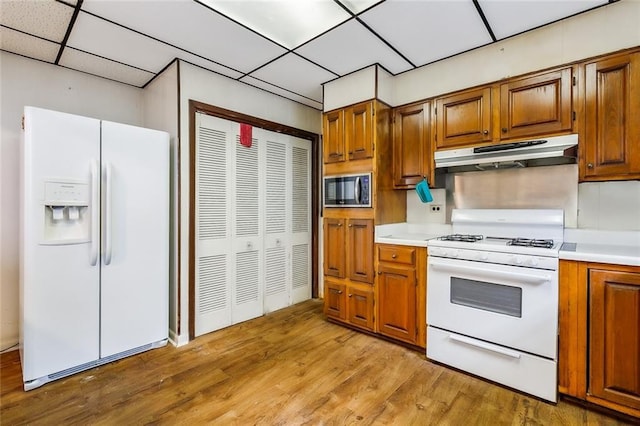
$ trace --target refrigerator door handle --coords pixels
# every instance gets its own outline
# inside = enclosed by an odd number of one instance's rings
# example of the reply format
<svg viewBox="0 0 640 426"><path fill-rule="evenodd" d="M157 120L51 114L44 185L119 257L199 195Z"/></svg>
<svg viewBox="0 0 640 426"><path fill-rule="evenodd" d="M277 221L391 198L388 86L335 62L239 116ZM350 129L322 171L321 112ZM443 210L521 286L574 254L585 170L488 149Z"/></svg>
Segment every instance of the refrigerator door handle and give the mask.
<svg viewBox="0 0 640 426"><path fill-rule="evenodd" d="M90 255L90 265L95 266L98 260L99 244L99 208L100 204L99 195L99 168L98 161L94 159L91 162L91 198L90 202L91 216L91 223L90 230L91 234Z"/></svg>
<svg viewBox="0 0 640 426"><path fill-rule="evenodd" d="M112 171L111 164L107 163L105 166L105 192L104 215L104 265L110 265L112 257L112 235L111 231L112 225L112 216L111 212L112 208Z"/></svg>

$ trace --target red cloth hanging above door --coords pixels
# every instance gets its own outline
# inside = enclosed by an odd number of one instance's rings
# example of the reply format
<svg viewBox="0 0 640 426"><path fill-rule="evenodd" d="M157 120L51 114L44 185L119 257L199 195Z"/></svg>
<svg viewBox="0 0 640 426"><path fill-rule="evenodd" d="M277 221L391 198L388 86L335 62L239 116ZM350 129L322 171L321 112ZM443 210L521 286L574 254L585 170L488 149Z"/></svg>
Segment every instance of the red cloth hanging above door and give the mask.
<svg viewBox="0 0 640 426"><path fill-rule="evenodd" d="M240 126L240 144L246 147L250 148L252 145L252 126L248 124L245 124L241 123Z"/></svg>

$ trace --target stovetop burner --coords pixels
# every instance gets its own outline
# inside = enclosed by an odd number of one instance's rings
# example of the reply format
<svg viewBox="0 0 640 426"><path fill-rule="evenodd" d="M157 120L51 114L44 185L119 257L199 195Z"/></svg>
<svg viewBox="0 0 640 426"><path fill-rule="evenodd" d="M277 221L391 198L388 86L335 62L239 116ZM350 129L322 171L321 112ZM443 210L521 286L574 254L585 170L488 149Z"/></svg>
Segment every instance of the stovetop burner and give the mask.
<svg viewBox="0 0 640 426"><path fill-rule="evenodd" d="M514 238L507 242L507 245L514 246L530 247L545 248L552 248L554 244L554 241L550 239L536 239L518 238Z"/></svg>
<svg viewBox="0 0 640 426"><path fill-rule="evenodd" d="M447 236L438 237L439 240L446 241L468 242L471 243L479 241L485 238L481 235L456 234L446 235Z"/></svg>

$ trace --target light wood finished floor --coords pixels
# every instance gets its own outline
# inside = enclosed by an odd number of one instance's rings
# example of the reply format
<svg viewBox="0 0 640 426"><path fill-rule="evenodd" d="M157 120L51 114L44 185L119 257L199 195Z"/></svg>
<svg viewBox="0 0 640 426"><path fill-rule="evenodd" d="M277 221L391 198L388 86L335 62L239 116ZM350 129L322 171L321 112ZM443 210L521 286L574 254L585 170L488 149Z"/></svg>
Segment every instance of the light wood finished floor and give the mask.
<svg viewBox="0 0 640 426"><path fill-rule="evenodd" d="M622 423L614 418L562 401L556 406L426 361L424 354L329 323L323 318L321 301L313 300L201 337L181 348L168 346L68 377L28 392L22 390L19 354L15 351L0 356L1 399L0 420L1 425L34 424L58 425L75 424L94 424L117 425L147 424L332 425L557 425L610 425Z"/></svg>

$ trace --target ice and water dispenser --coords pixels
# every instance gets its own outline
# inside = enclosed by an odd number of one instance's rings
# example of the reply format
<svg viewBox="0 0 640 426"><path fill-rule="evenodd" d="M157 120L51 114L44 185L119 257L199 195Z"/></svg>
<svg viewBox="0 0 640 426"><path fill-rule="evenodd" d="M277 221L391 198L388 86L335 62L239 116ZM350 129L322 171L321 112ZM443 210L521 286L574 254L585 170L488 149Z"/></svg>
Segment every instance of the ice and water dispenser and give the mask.
<svg viewBox="0 0 640 426"><path fill-rule="evenodd" d="M90 222L91 218L89 213L90 201L90 192L89 184L85 183L69 181L45 181L43 208L44 208L44 228L42 244L70 244L90 242Z"/></svg>

